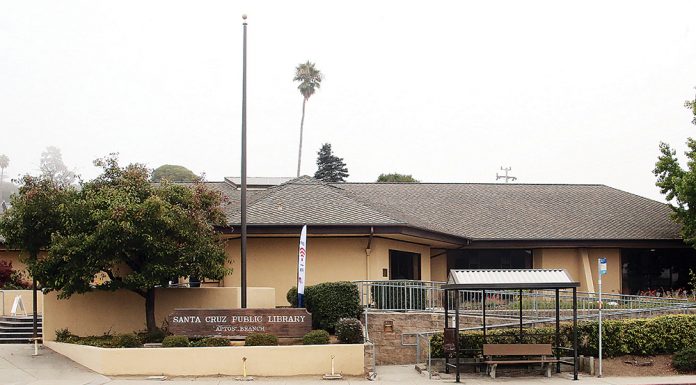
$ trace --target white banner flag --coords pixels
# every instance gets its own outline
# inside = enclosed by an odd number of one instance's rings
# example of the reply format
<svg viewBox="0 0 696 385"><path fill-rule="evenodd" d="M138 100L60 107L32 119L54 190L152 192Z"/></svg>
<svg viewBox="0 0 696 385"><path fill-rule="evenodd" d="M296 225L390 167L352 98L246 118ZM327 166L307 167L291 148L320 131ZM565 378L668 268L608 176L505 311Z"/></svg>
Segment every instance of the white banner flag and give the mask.
<svg viewBox="0 0 696 385"><path fill-rule="evenodd" d="M306 258L306 239L307 227L308 226L304 225L301 232L299 245L298 258L298 270L297 283L298 303L298 307L304 307L304 296L305 280Z"/></svg>

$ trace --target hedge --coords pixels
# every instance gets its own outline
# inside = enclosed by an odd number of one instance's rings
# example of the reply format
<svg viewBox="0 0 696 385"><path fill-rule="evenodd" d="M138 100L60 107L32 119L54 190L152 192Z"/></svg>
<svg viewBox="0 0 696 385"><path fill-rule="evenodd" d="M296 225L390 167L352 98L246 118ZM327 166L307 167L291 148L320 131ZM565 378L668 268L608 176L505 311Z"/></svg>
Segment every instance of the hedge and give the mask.
<svg viewBox="0 0 696 385"><path fill-rule="evenodd" d="M330 334L324 330L313 330L304 335L303 340L303 345L308 345L329 344L330 340Z"/></svg>
<svg viewBox="0 0 696 385"><path fill-rule="evenodd" d="M623 355L645 355L670 354L681 350L687 347L696 345L696 315L666 315L648 319L603 320L603 357L613 357ZM597 357L598 353L598 321L578 322L578 354ZM529 328L523 330L523 338L522 343L555 343L555 326L549 327ZM460 333L460 347L469 351L462 352L462 356L471 356L479 354L483 343L482 332L478 331ZM488 343L519 343L518 339L519 329L494 329L487 332ZM560 346L572 347L572 324L562 323L560 331ZM442 333L434 335L431 341L432 357L445 357L442 348Z"/></svg>
<svg viewBox="0 0 696 385"><path fill-rule="evenodd" d="M357 286L351 282L344 281L340 282L329 282L305 287L305 306L312 315L313 328L325 330L329 332L334 332L336 324L340 318L358 318L362 312L362 308L360 304L359 292ZM295 286L288 291L286 296L287 300L295 307L297 306L297 290Z"/></svg>
<svg viewBox="0 0 696 385"><path fill-rule="evenodd" d="M673 355L672 365L677 371L682 372L692 372L696 371L696 346L691 346L693 347L686 348L675 353L674 357Z"/></svg>
<svg viewBox="0 0 696 385"><path fill-rule="evenodd" d="M258 333L249 335L245 339L245 346L275 346L279 344L278 338L274 335L265 333Z"/></svg>
<svg viewBox="0 0 696 385"><path fill-rule="evenodd" d="M361 323L359 320L352 318L342 318L337 322L336 327L336 336L341 343L352 344L363 343L364 336L363 335L363 328Z"/></svg>
<svg viewBox="0 0 696 385"><path fill-rule="evenodd" d="M190 344L188 337L183 335L171 335L165 337L162 342L162 347L188 347Z"/></svg>

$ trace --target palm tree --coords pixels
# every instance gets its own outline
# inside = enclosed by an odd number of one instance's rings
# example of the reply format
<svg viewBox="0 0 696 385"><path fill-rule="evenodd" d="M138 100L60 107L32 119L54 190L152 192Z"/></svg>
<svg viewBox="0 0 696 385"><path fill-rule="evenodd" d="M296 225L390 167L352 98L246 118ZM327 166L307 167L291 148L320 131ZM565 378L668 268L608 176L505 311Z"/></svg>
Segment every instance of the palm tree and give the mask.
<svg viewBox="0 0 696 385"><path fill-rule="evenodd" d="M293 80L300 82L298 88L303 96L302 115L300 129L300 136L297 171L297 178L300 174L303 135L303 128L305 113L305 106L307 101L320 87L323 76L319 70L315 68L315 64L308 61L305 63L299 64L296 68L295 76Z"/></svg>

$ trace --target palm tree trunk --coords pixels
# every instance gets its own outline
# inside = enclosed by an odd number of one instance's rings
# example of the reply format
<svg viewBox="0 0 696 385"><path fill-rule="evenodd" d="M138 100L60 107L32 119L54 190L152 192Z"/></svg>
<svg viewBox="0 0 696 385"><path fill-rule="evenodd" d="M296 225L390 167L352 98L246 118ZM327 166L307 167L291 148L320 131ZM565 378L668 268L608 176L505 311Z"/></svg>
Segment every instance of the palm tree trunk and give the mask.
<svg viewBox="0 0 696 385"><path fill-rule="evenodd" d="M303 98L301 123L300 130L299 152L298 155L297 176L298 177L300 176L301 158L302 151L303 133L303 127L305 115L305 107L307 99Z"/></svg>

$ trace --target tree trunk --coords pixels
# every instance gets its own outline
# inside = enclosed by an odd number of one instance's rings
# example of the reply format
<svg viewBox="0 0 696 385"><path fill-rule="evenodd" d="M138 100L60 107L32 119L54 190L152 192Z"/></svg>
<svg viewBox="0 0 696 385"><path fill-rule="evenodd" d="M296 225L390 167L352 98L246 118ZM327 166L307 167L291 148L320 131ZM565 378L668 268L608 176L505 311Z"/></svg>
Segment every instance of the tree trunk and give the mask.
<svg viewBox="0 0 696 385"><path fill-rule="evenodd" d="M32 295L33 303L32 307L33 313L33 337L35 340L38 336L38 328L37 301L37 282L35 278L33 278L32 281Z"/></svg>
<svg viewBox="0 0 696 385"><path fill-rule="evenodd" d="M305 107L307 99L303 98L301 123L300 130L299 152L298 155L297 178L298 177L300 176L301 158L302 151L303 133L303 127L305 115Z"/></svg>
<svg viewBox="0 0 696 385"><path fill-rule="evenodd" d="M154 331L157 327L155 317L155 288L151 288L147 290L145 297L146 324L146 326L148 331Z"/></svg>

